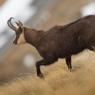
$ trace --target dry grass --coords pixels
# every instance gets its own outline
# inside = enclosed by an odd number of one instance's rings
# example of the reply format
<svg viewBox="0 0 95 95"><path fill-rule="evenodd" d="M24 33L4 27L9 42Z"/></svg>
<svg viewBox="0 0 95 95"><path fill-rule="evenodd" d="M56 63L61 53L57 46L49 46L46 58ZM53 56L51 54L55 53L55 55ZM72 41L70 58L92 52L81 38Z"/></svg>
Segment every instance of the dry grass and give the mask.
<svg viewBox="0 0 95 95"><path fill-rule="evenodd" d="M56 64L43 68L42 68L45 74L45 79L40 79L35 76L37 75L31 75L20 77L8 83L1 86L0 87L0 95L95 95L95 62L94 63L95 54L91 52L87 51L85 51L85 52L81 54L76 57L73 58L73 71L71 72L68 71L65 64L64 60L60 60L57 62L61 64Z"/></svg>

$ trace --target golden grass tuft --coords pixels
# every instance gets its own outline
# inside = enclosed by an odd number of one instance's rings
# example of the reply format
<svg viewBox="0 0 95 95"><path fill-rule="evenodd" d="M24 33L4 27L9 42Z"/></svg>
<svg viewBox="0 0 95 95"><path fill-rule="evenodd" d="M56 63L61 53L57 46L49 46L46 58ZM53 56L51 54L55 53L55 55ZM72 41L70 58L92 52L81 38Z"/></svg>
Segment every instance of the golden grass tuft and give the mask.
<svg viewBox="0 0 95 95"><path fill-rule="evenodd" d="M35 76L37 75L32 75L20 77L8 83L1 86L0 87L0 95L95 95L95 64L94 60L95 56L94 53L85 51L87 52L82 53L82 56L81 54L76 57L73 58L73 71L71 72L68 71L64 60L60 60L54 64L50 66L43 68L42 69L44 73L45 77L45 79L41 79L37 77Z"/></svg>

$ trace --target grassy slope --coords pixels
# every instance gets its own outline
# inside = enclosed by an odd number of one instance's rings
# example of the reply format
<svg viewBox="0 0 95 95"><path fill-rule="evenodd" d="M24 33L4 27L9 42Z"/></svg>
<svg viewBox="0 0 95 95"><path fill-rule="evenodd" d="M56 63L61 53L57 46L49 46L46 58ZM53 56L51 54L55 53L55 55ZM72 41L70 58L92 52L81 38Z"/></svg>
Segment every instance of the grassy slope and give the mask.
<svg viewBox="0 0 95 95"><path fill-rule="evenodd" d="M95 95L95 62L94 63L95 54L91 52L87 51L85 51L85 52L81 54L76 57L73 58L73 71L71 72L68 71L66 67L66 65L64 60L60 60L57 62L55 63L61 63L59 64L54 64L50 66L43 68L43 71L45 75L45 79L40 79L35 76L37 75L29 75L24 77L24 76L14 80L9 83L6 84L2 86L0 86L0 95Z"/></svg>

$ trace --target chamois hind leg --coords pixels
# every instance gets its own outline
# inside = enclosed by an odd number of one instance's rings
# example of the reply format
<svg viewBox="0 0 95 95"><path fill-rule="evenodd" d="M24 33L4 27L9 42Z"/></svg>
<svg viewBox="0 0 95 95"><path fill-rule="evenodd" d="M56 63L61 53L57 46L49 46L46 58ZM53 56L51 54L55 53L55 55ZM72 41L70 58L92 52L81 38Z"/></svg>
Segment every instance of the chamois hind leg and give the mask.
<svg viewBox="0 0 95 95"><path fill-rule="evenodd" d="M40 77L44 77L41 71L40 66L42 65L46 65L44 66L49 65L55 62L55 60L49 59L48 60L44 59L39 61L36 63L37 76Z"/></svg>
<svg viewBox="0 0 95 95"><path fill-rule="evenodd" d="M71 56L68 56L65 58L66 62L67 65L69 70L71 71L72 69L71 58Z"/></svg>

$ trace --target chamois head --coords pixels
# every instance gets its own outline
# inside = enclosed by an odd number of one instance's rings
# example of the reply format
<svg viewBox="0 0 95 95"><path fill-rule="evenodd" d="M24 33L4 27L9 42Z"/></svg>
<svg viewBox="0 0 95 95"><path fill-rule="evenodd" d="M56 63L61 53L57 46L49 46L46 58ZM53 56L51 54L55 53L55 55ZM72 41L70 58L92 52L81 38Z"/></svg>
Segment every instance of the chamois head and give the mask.
<svg viewBox="0 0 95 95"><path fill-rule="evenodd" d="M12 16L7 22L8 26L13 30L15 31L16 37L13 43L16 44L20 44L25 43L24 34L24 27L21 21L17 21L15 22L16 26L12 24L12 20L14 20L14 18Z"/></svg>

